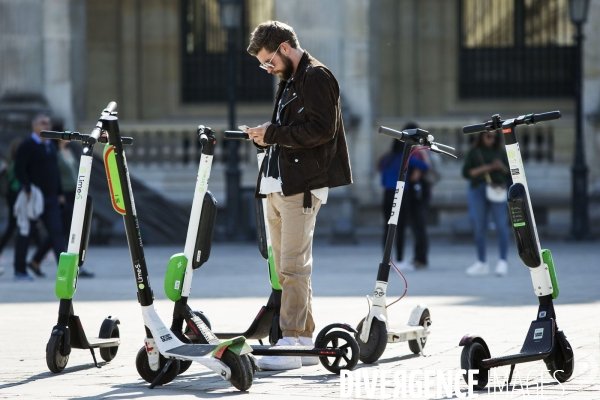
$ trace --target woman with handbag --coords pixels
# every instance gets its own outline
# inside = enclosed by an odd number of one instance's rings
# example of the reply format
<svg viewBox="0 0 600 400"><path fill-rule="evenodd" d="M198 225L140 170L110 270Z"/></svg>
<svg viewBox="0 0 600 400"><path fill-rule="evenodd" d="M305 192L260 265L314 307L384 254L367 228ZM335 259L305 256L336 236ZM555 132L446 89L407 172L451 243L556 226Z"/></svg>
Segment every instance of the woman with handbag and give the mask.
<svg viewBox="0 0 600 400"><path fill-rule="evenodd" d="M508 219L506 202L507 198L507 182L510 177L508 163L505 152L501 147L501 142L497 132L482 132L476 138L473 146L466 155L462 171L463 176L470 181L468 192L468 198L474 233L477 252L477 261L465 270L468 275L473 276L488 275L489 271L486 254L486 244L488 220L488 214L491 213L495 224L499 247L499 260L496 265L495 272L497 276L506 276L508 267L507 261L508 243Z"/></svg>

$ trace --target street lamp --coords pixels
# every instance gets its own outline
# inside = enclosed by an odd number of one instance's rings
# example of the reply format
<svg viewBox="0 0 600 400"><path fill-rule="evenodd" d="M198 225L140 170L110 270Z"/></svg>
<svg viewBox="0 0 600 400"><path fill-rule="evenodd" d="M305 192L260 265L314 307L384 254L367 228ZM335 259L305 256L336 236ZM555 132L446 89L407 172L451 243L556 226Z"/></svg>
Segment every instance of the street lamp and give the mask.
<svg viewBox="0 0 600 400"><path fill-rule="evenodd" d="M569 11L571 22L576 25L577 67L577 77L575 85L575 139L574 160L572 170L572 221L571 232L569 238L578 241L591 239L591 235L589 230L587 181L588 169L586 165L583 141L583 129L582 124L583 120L582 109L583 87L583 57L582 44L583 40L582 25L586 22L589 0L569 0Z"/></svg>
<svg viewBox="0 0 600 400"><path fill-rule="evenodd" d="M241 24L242 5L240 0L219 0L221 25L227 32L228 72L227 76L228 84L228 114L229 130L236 130L235 115L235 35ZM227 143L228 149L228 160L226 172L227 210L227 240L242 240L244 229L239 226L240 218L240 199L241 195L240 184L240 175L238 151L239 141L233 139Z"/></svg>

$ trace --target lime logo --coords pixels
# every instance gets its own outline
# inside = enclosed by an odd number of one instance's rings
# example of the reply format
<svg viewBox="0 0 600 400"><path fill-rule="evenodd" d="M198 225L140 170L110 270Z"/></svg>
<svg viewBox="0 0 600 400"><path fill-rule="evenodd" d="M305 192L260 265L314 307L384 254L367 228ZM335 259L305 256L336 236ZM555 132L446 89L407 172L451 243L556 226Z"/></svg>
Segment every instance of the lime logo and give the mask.
<svg viewBox="0 0 600 400"><path fill-rule="evenodd" d="M513 150L509 150L508 153L509 158L513 159L515 158L515 154Z"/></svg>
<svg viewBox="0 0 600 400"><path fill-rule="evenodd" d="M85 167L81 167L80 169L80 173L85 173L86 172L86 168Z"/></svg>
<svg viewBox="0 0 600 400"><path fill-rule="evenodd" d="M60 269L59 271L59 275L61 276L65 276L66 274L66 270L64 269Z"/></svg>
<svg viewBox="0 0 600 400"><path fill-rule="evenodd" d="M140 284L138 285L139 289L144 289L145 287L145 285L144 284Z"/></svg>

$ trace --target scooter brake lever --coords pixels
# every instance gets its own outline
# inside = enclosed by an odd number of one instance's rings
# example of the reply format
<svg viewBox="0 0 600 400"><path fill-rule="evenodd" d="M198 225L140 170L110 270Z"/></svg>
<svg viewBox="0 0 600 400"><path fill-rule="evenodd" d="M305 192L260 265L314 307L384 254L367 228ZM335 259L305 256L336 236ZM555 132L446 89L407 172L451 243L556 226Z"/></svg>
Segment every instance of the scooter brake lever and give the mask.
<svg viewBox="0 0 600 400"><path fill-rule="evenodd" d="M457 155L456 157L455 155L440 149L436 146L439 145L436 143L432 143L430 147L431 151L435 152L436 153L443 154L454 158L457 159ZM455 150L454 149L448 146L445 146L443 147L447 147L453 150Z"/></svg>
<svg viewBox="0 0 600 400"><path fill-rule="evenodd" d="M454 151L455 149L455 148L436 142L432 142L432 145L438 146L446 149Z"/></svg>

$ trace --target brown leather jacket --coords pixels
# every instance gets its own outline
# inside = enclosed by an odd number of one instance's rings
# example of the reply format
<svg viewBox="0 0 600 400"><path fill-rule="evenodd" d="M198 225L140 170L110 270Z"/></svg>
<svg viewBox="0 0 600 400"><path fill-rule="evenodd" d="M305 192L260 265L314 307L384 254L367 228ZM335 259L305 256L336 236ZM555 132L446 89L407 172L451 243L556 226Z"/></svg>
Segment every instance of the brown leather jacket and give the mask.
<svg viewBox="0 0 600 400"><path fill-rule="evenodd" d="M305 51L299 63L280 116L281 125L275 124L276 118L277 106L285 86L286 81L281 81L276 95L274 110L270 125L267 129L264 138L264 143L280 145L280 158L279 162L283 194L287 196L304 192L304 207L312 207L310 191L314 189L347 185L352 183L352 176L344 128L341 113L340 92L338 82L329 70ZM265 158L258 177L257 194L266 160Z"/></svg>

